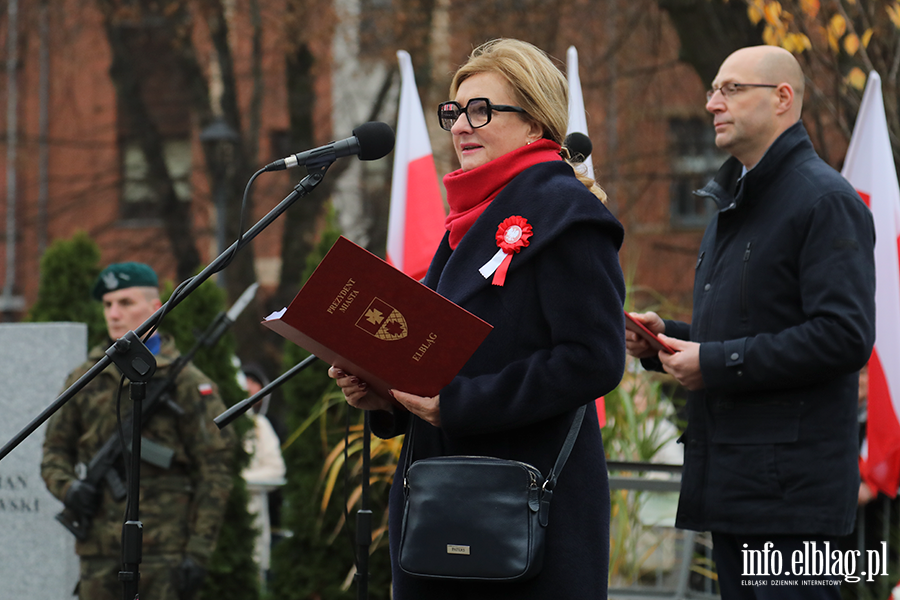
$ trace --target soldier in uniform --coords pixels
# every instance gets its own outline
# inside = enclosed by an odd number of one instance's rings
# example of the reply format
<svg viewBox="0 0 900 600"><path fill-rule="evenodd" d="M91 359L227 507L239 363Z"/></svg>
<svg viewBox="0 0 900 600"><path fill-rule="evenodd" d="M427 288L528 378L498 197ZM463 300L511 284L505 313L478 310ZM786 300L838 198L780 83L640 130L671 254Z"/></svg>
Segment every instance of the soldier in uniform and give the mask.
<svg viewBox="0 0 900 600"><path fill-rule="evenodd" d="M180 410L166 406L143 423L143 444L172 451L169 467L141 462L140 516L143 527L142 559L139 584L141 596L158 600L184 600L192 597L205 578L205 566L214 549L232 485L235 438L229 429L218 431L212 419L226 409L213 382L190 362L177 375L171 398ZM79 599L85 600L120 600L123 588L117 576L122 567L121 540L125 501L116 501L108 485L93 486L78 475L111 436L117 435L117 399L120 395L122 418L127 419L132 412L127 379L123 384L120 371L111 364L49 420L43 447L42 476L50 492L77 513L93 515L86 539L75 542L80 561ZM67 388L101 359L111 342L136 329L161 306L157 276L148 265L130 262L110 265L98 276L92 295L102 302L110 341L91 350L87 361L71 373L66 383ZM155 334L145 344L156 356L157 370L153 379L169 377L169 369L180 355L170 337ZM124 479L124 464L119 465L119 475ZM148 387L148 399L153 390L153 380Z"/></svg>

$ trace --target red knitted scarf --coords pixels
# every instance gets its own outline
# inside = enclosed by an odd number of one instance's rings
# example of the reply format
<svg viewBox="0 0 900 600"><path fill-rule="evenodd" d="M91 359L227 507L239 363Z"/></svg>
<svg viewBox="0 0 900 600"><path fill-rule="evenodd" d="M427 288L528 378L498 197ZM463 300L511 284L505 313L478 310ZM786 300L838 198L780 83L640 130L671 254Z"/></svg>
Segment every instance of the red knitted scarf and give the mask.
<svg viewBox="0 0 900 600"><path fill-rule="evenodd" d="M455 249L465 234L491 202L510 181L524 170L539 163L563 159L559 157L560 146L553 141L542 139L529 145L523 146L485 164L465 172L460 169L445 175L443 180L447 193L447 197L450 211L444 224L449 232L449 243L451 248Z"/></svg>

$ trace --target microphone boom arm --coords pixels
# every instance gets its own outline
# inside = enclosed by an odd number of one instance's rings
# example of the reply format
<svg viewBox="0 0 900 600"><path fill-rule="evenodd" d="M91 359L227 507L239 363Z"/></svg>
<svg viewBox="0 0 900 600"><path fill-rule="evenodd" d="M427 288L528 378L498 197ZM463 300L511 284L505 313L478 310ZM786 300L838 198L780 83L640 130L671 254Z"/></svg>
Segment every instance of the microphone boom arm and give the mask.
<svg viewBox="0 0 900 600"><path fill-rule="evenodd" d="M231 253L239 250L248 244L301 197L309 194L323 179L326 172L331 163L308 169L308 173L281 202L261 219L198 274L189 280L182 291L176 296L171 297L167 302L134 331L141 339L157 322L161 315L177 305L211 276L224 268L230 259ZM51 404L0 449L0 462L4 458L101 372L112 362L109 356L105 354L98 362L68 388Z"/></svg>

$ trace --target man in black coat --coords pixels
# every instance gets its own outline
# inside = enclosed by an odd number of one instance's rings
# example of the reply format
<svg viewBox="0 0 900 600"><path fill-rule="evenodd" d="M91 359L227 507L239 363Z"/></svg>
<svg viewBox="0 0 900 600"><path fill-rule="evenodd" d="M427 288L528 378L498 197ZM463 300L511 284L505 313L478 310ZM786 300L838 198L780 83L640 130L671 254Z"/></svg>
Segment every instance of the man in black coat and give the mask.
<svg viewBox="0 0 900 600"><path fill-rule="evenodd" d="M851 185L817 156L800 119L805 76L795 58L784 49L762 46L736 50L721 66L708 95L707 110L713 114L717 146L731 154L714 179L696 194L713 199L719 208L705 232L696 264L692 323L664 321L654 313L633 315L676 350L676 354L656 353L633 332L626 335L627 350L648 368L664 369L689 390L684 469L676 526L711 532L722 598L816 597L840 599L838 584L859 575L866 567L864 556L852 563L838 551L837 538L853 529L859 481L856 413L859 371L871 355L875 333L874 225L871 214Z"/></svg>

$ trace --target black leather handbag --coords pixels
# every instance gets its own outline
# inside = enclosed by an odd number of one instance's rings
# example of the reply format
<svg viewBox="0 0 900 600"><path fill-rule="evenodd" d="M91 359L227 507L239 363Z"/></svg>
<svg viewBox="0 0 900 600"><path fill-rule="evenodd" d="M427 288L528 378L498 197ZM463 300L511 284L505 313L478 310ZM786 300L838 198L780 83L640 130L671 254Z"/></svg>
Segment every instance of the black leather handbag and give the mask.
<svg viewBox="0 0 900 600"><path fill-rule="evenodd" d="M414 426L410 427L407 455L404 470L405 502L398 562L405 573L422 578L487 581L511 581L524 580L537 575L543 564L545 531L548 525L549 510L555 486L580 430L585 412L583 405L578 410L556 462L548 477L544 478L537 468L524 462L479 456L446 456L412 461Z"/></svg>

